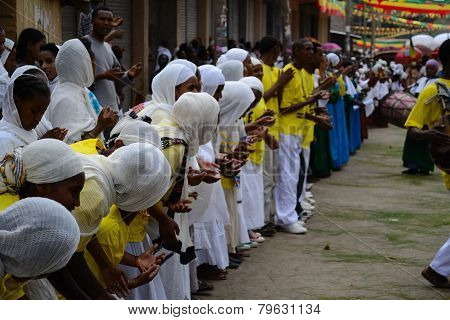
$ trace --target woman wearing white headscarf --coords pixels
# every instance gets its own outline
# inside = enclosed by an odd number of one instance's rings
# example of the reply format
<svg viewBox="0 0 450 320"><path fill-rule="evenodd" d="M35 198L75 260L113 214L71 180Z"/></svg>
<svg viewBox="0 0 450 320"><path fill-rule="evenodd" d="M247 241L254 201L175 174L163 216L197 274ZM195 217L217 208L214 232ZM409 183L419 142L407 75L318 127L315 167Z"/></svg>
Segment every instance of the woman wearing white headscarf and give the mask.
<svg viewBox="0 0 450 320"><path fill-rule="evenodd" d="M143 121L133 119L121 128L114 128L111 133L112 136L117 135L114 139L114 148L117 148L134 143L147 143L161 149L161 140L158 132L155 126L149 124ZM138 214L132 221L129 227L129 240L126 246L126 252L132 253L133 255L138 256L151 246L152 241L146 233L146 227L149 222L149 216L145 214ZM127 297L128 300L166 300L166 295L159 273L152 281L145 285L140 286L132 290ZM129 279L138 277L140 273L137 268L121 265L119 265Z"/></svg>
<svg viewBox="0 0 450 320"><path fill-rule="evenodd" d="M188 157L198 154L199 146L208 143L212 138L217 128L219 113L219 106L216 100L206 93L185 93L174 105L170 118L159 123L159 131L163 145L163 151L172 166L172 185L169 191L163 199L169 203L174 204L187 198L188 186L187 174L188 170ZM181 264L179 259L170 259L161 270L161 274L168 299L190 299L189 267ZM192 244L189 233L189 220L186 213L178 213L171 211L180 226L180 239L182 243L182 251L186 251Z"/></svg>
<svg viewBox="0 0 450 320"><path fill-rule="evenodd" d="M160 70L161 66L160 67L159 61L160 57L164 55L165 56L167 57L167 61L169 61L172 59L172 55L169 49L166 48L162 46L159 46L157 50L158 51L157 53L155 71L156 71Z"/></svg>
<svg viewBox="0 0 450 320"><path fill-rule="evenodd" d="M24 73L34 69L46 79L45 73L36 67L32 66L25 66L18 69L14 72L8 85L6 94L3 101L3 117L0 121L0 159L7 153L13 152L16 148L25 146L36 140L40 137L36 130L41 125L41 121L50 101L50 92L47 84L36 76Z"/></svg>
<svg viewBox="0 0 450 320"><path fill-rule="evenodd" d="M240 82L226 81L223 96L219 102L220 108L220 117L218 133L213 142L215 153L229 154L233 152L235 147L237 147L242 139L246 136L242 117L255 99L255 97L249 86ZM230 217L230 225L226 225L226 230L228 245L228 249L230 253L235 253L236 248L240 242L240 233L239 212L242 208L238 203L240 196L236 184L239 180L238 176L233 175L229 176L224 176L222 171L222 186L224 190L227 206Z"/></svg>
<svg viewBox="0 0 450 320"><path fill-rule="evenodd" d="M248 62L251 64L250 60L250 56L248 52L246 50L238 48L233 48L231 49L221 56L219 58L217 63L218 65L223 63L227 61L239 61L245 64Z"/></svg>
<svg viewBox="0 0 450 320"><path fill-rule="evenodd" d="M222 72L226 81L238 81L244 77L244 66L241 62L232 60L234 61L227 61L219 65L218 66L218 67Z"/></svg>
<svg viewBox="0 0 450 320"><path fill-rule="evenodd" d="M152 84L152 89L153 93L151 101L144 104L144 109L138 113L138 117L142 118L146 116L152 118L152 124L158 124L164 119L168 118L175 102L184 93L190 91L197 92L198 81L194 72L186 66L179 64L169 65L154 78Z"/></svg>
<svg viewBox="0 0 450 320"><path fill-rule="evenodd" d="M202 80L202 84L201 91L209 94L214 97L218 102L222 96L222 92L225 84L225 78L221 70L215 66L209 65L204 65L199 67L200 72Z"/></svg>
<svg viewBox="0 0 450 320"><path fill-rule="evenodd" d="M227 245L227 241L225 235L224 225L229 224L229 216L226 205L223 189L220 181L206 186L200 196L192 205L192 212L189 217L194 229L193 239L196 248L197 262L199 266L206 263L221 270L225 270L229 264ZM219 101L222 97L222 92L225 84L225 80L220 69L210 65L199 66L202 77L202 91L207 93ZM216 157L212 143L201 145L197 157L203 161L211 163L215 163ZM216 278L225 278L225 275L216 275Z"/></svg>
<svg viewBox="0 0 450 320"><path fill-rule="evenodd" d="M73 39L65 42L61 47L55 61L57 71L59 78L59 82L52 93L52 99L45 116L48 121L55 127L62 127L67 129L68 131L64 141L70 144L82 140L87 137L94 138L100 136L104 130L112 126L115 122L117 117L113 114L111 108L104 108L98 117L92 106L88 93L85 88L90 87L94 81L94 74L90 55L84 44L79 39Z"/></svg>
<svg viewBox="0 0 450 320"><path fill-rule="evenodd" d="M10 206L21 198L38 197L48 198L58 202L68 210L72 210L79 205L79 194L84 184L84 170L79 156L65 143L54 139L43 139L31 143L22 150L8 155L0 161L0 171L4 173L0 179L0 215ZM28 297L34 299L56 299L55 291L46 280L42 280L29 282L25 288ZM21 288L15 293L17 298L24 294Z"/></svg>
<svg viewBox="0 0 450 320"><path fill-rule="evenodd" d="M41 139L30 144L21 150L7 155L0 162L0 170L3 174L0 178L0 212L13 203L19 200L19 194L22 198L27 197L48 197L62 204L69 210L73 210L79 203L79 196L75 194L76 188L80 192L84 183L84 171L80 157L66 143L53 139ZM48 185L45 191L35 186L43 184Z"/></svg>
<svg viewBox="0 0 450 320"><path fill-rule="evenodd" d="M169 185L170 167L162 152L156 147L149 144L135 143L117 150L108 157L98 155L82 156L86 180L80 199L80 206L72 212L80 228L80 242L76 253L69 264L67 269L72 281L76 282L83 291L91 298L108 297L106 292L89 271L83 256L83 252L89 243L89 251L97 261L97 257L90 248L97 248L94 236L98 229L102 220L109 212L111 206L115 204L119 209L132 213L149 208L156 204L166 192ZM64 295L70 295L70 288L61 286L60 277L53 283L57 290ZM118 268L104 260L107 265L105 272ZM115 283L116 288L119 283Z"/></svg>
<svg viewBox="0 0 450 320"><path fill-rule="evenodd" d="M64 267L76 249L79 238L79 230L75 220L63 206L52 200L41 198L28 198L20 201L13 205L0 215L0 295L2 299L14 298L14 288L20 287L24 281L46 275Z"/></svg>
<svg viewBox="0 0 450 320"><path fill-rule="evenodd" d="M183 65L190 69L194 74L196 74L198 70L196 65L193 63L185 59L178 59L171 61L168 65L178 64Z"/></svg>
<svg viewBox="0 0 450 320"><path fill-rule="evenodd" d="M262 168L264 155L265 143L264 139L267 134L261 135L261 141L256 142L252 147L253 151L249 156L249 161L246 163L241 172L242 198L242 204L246 226L249 230L250 240L261 242L265 240L257 234L251 231L260 228L264 225L264 185ZM264 87L262 82L258 79L254 77L245 77L239 81L248 85L253 91L259 101L255 108L247 112L245 118L245 123L250 126L263 116L266 111L266 107L263 99L261 99L264 94Z"/></svg>

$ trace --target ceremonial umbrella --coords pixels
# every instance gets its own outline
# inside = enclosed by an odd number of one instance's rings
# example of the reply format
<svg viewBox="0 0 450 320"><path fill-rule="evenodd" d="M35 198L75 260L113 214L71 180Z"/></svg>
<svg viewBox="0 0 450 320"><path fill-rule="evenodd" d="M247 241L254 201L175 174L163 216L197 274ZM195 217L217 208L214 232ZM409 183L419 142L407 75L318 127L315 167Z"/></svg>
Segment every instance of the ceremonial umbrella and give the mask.
<svg viewBox="0 0 450 320"><path fill-rule="evenodd" d="M440 47L442 43L448 39L450 39L450 33L443 33L434 37L434 40L436 48Z"/></svg>
<svg viewBox="0 0 450 320"><path fill-rule="evenodd" d="M416 48L415 48L413 52L408 48L404 48L399 51L398 52L394 60L398 63L404 64L409 62L416 61L420 61L423 55L423 54L420 49Z"/></svg>
<svg viewBox="0 0 450 320"><path fill-rule="evenodd" d="M322 46L323 51L326 52L340 51L343 49L339 45L335 43L327 42L328 43L323 43Z"/></svg>

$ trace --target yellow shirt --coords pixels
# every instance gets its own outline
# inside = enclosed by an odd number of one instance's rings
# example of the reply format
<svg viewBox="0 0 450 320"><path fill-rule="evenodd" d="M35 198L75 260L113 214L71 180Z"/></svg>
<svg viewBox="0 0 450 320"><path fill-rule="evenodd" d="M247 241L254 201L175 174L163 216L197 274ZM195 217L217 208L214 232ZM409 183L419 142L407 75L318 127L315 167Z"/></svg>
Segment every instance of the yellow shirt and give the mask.
<svg viewBox="0 0 450 320"><path fill-rule="evenodd" d="M294 69L294 76L292 80L284 87L282 100L281 104L280 109L290 107L306 100L305 95L303 89L302 81L301 70L297 69L292 63L285 66L283 72L290 68ZM303 119L297 118L297 114L305 114L308 108L306 107L298 111L289 113L284 115L280 115L280 133L287 135L298 135L302 134L303 127L305 126L307 120Z"/></svg>
<svg viewBox="0 0 450 320"><path fill-rule="evenodd" d="M106 149L101 140L99 139L86 139L88 140L84 140L71 144L70 146L73 150L79 153L87 155L99 154L99 152Z"/></svg>
<svg viewBox="0 0 450 320"><path fill-rule="evenodd" d="M25 294L23 289L24 283L20 282L18 282L8 273L2 278L0 278L0 300L18 300L22 298Z"/></svg>
<svg viewBox="0 0 450 320"><path fill-rule="evenodd" d="M143 211L137 214L130 224L128 230L129 228L129 242L142 242L145 238L146 230L146 226L149 222L149 218L146 214L146 210L143 210Z"/></svg>
<svg viewBox="0 0 450 320"><path fill-rule="evenodd" d="M265 93L269 90L278 82L280 73L280 69L263 64L263 77L262 81L264 86ZM276 95L265 102L266 108L275 112L274 116L276 120L275 125L269 128L269 133L275 137L278 141L279 135L279 105L278 96Z"/></svg>
<svg viewBox="0 0 450 320"><path fill-rule="evenodd" d="M315 123L309 120L305 120L305 124L302 131L302 148L309 148L314 139L314 129ZM304 69L301 70L302 82L302 87L306 97L311 96L314 90L314 75L309 73ZM315 104L310 106L305 107L305 111L309 113L314 113Z"/></svg>
<svg viewBox="0 0 450 320"><path fill-rule="evenodd" d="M0 195L0 213L16 202L20 200L19 195L13 195L9 193L5 193Z"/></svg>
<svg viewBox="0 0 450 320"><path fill-rule="evenodd" d="M344 79L342 75L337 79L337 81L339 85L339 93L341 97L345 96L346 94L346 87Z"/></svg>
<svg viewBox="0 0 450 320"><path fill-rule="evenodd" d="M237 125L236 123L225 128L220 129L217 140L218 140L219 152L224 154L229 153L239 144L239 135L236 129ZM221 184L224 189L232 189L236 187L236 179L232 178L221 176Z"/></svg>
<svg viewBox="0 0 450 320"><path fill-rule="evenodd" d="M176 177L177 177L180 171L185 150L185 148L182 144L173 145L168 147L162 151L169 163L171 167L171 185L169 189L163 198L164 200L168 200L168 198L173 190L175 186ZM188 170L188 168L185 169Z"/></svg>
<svg viewBox="0 0 450 320"><path fill-rule="evenodd" d="M129 239L128 232L128 227L122 219L119 209L114 204L110 210L109 215L102 220L101 224L96 236L109 261L114 265L118 265L121 261L125 252L126 245ZM103 277L100 272L100 268L97 263L89 252L86 249L84 254L88 265L92 272L102 285L106 287Z"/></svg>
<svg viewBox="0 0 450 320"><path fill-rule="evenodd" d="M421 92L416 103L411 112L405 124L405 127L415 127L421 130L424 126L428 126L428 128L433 128L438 122L442 116L442 106L438 99L432 99L430 102L430 99L438 93L436 85L429 85ZM443 171L445 186L450 190L450 176ZM438 81L445 84L450 88L450 81L439 77Z"/></svg>
<svg viewBox="0 0 450 320"><path fill-rule="evenodd" d="M256 164L260 165L263 161L265 144L264 139L252 145L249 149L255 151L249 154L249 160ZM257 106L253 109L245 116L244 121L246 125L253 122L262 116L267 109L263 99L261 99Z"/></svg>
<svg viewBox="0 0 450 320"><path fill-rule="evenodd" d="M80 242L77 249L77 252L83 252L94 234L90 234L95 231L101 223L106 213L101 209L105 207L104 201L107 201L101 190L102 190L96 179L87 179L80 195L80 206L76 208L72 213L78 224L82 233L86 230L86 235L80 235Z"/></svg>

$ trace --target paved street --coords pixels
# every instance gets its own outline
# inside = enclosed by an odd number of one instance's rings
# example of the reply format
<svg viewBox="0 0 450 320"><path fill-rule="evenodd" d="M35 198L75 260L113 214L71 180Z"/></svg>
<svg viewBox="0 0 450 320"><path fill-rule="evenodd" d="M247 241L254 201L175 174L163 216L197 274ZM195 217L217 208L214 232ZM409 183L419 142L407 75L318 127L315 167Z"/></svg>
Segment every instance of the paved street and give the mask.
<svg viewBox="0 0 450 320"><path fill-rule="evenodd" d="M370 131L370 138L342 171L336 172L329 178L316 183L313 190L317 204L316 214L307 224L309 234L297 236L279 233L251 252L251 256L243 263L238 271L229 271L228 281L214 281L215 290L202 298L224 299L450 299L450 291L434 289L419 274L433 257L435 252L446 240L450 230L449 195L444 187L439 173L426 177L406 177L402 175L401 159L405 130L394 127L386 129L374 129Z"/></svg>

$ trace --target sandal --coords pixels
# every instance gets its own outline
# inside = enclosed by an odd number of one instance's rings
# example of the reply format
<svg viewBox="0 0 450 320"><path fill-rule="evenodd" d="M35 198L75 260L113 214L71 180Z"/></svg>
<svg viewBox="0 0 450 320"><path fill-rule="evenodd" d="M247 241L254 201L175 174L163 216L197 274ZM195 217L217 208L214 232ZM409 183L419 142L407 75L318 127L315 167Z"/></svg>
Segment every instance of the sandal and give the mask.
<svg viewBox="0 0 450 320"><path fill-rule="evenodd" d="M199 279L198 284L199 289L198 287L197 293L199 292L203 292L210 291L214 290L214 286L204 281L200 281Z"/></svg>

